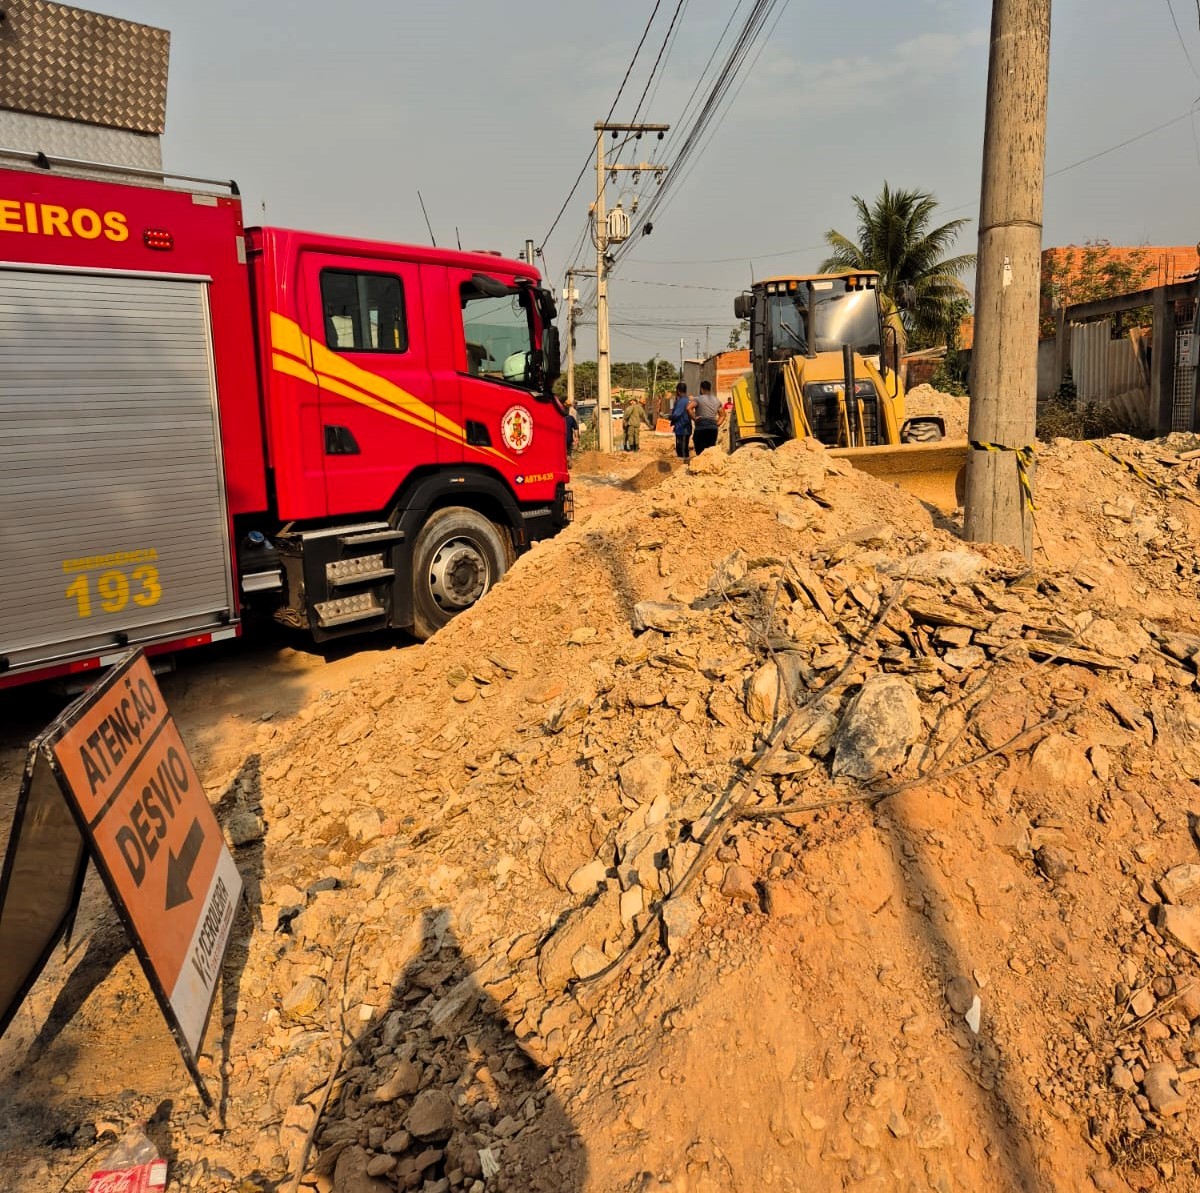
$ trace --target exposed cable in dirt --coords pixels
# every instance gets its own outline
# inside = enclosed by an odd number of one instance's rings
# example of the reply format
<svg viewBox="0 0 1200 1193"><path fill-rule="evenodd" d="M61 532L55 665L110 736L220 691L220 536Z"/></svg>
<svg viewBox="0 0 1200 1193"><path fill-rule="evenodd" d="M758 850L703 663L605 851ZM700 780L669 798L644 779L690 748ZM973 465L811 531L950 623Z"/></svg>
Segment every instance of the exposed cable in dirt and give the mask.
<svg viewBox="0 0 1200 1193"><path fill-rule="evenodd" d="M912 789L959 774L1007 751L1023 738L1063 721L1080 709L1088 698L1084 697L1063 709L1058 710L1014 735L1006 741L976 757L951 767L915 777L902 783L886 789L859 793L806 803L785 804L771 809L756 809L745 813L745 819L774 819L790 815L832 807L866 803L875 803Z"/></svg>
<svg viewBox="0 0 1200 1193"><path fill-rule="evenodd" d="M664 908L670 900L683 896L706 866L718 847L728 826L742 817L769 765L782 750L794 720L838 687L871 645L904 591L902 579L896 586L864 639L856 647L834 677L775 723L747 777L743 780L741 793L735 798L736 782L729 789L725 808L709 826L700 850L671 894L656 905L649 920L628 947L610 964L590 977L573 981L569 987L573 992L584 988L602 990L620 976L659 928Z"/></svg>
<svg viewBox="0 0 1200 1193"><path fill-rule="evenodd" d="M307 1166L308 1158L332 1095L338 1077L351 1053L378 1031L386 1021L386 1016L381 1016L356 1037L346 1043L345 1010L345 1001L348 988L351 961L362 924L356 928L348 948L343 969L342 994L342 1007L338 1025L338 1035L342 1043L342 1049L328 1077L312 1123L307 1133L300 1153L294 1178L289 1193L298 1193ZM330 1015L329 1032L333 1033L332 1015Z"/></svg>

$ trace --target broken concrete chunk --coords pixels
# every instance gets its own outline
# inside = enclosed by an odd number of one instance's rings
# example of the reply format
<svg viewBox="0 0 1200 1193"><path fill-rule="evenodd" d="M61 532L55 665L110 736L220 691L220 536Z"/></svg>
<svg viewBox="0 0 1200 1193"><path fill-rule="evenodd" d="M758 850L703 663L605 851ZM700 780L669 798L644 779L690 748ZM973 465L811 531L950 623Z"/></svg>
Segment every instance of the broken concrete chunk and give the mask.
<svg viewBox="0 0 1200 1193"><path fill-rule="evenodd" d="M1158 889L1167 903L1176 904L1187 904L1200 902L1200 864L1187 863L1176 866L1167 871L1158 882Z"/></svg>
<svg viewBox="0 0 1200 1193"><path fill-rule="evenodd" d="M635 604L633 611L633 631L639 634L651 629L666 633L676 632L684 627L688 621L689 611L686 606L678 603L642 601Z"/></svg>
<svg viewBox="0 0 1200 1193"><path fill-rule="evenodd" d="M440 1088L428 1088L417 1095L410 1110L405 1128L416 1138L421 1140L442 1139L448 1138L453 1129L454 1105L448 1093Z"/></svg>
<svg viewBox="0 0 1200 1193"><path fill-rule="evenodd" d="M918 738L923 729L919 698L908 681L895 676L877 675L868 679L852 701L836 737L833 775L868 781L882 778L902 765L909 748Z"/></svg>
<svg viewBox="0 0 1200 1193"><path fill-rule="evenodd" d="M570 893L579 896L591 895L604 882L607 872L607 866L603 861L596 859L576 869L567 880L567 888Z"/></svg>
<svg viewBox="0 0 1200 1193"><path fill-rule="evenodd" d="M1195 955L1200 957L1200 906L1181 906L1169 904L1164 904L1157 907L1157 926L1162 933L1181 947L1185 948Z"/></svg>
<svg viewBox="0 0 1200 1193"><path fill-rule="evenodd" d="M609 963L604 953L597 946L590 944L585 944L572 956L572 967L575 975L582 979L591 977L605 969Z"/></svg>
<svg viewBox="0 0 1200 1193"><path fill-rule="evenodd" d="M787 710L779 670L774 661L769 661L757 669L748 681L745 698L746 711L752 720L761 723L772 723Z"/></svg>
<svg viewBox="0 0 1200 1193"><path fill-rule="evenodd" d="M1176 1089L1174 1083L1179 1076L1174 1064L1164 1061L1149 1065L1143 1083L1147 1099L1155 1112L1165 1117L1175 1116L1186 1108L1186 1100Z"/></svg>
<svg viewBox="0 0 1200 1193"><path fill-rule="evenodd" d="M1081 747L1065 735L1054 733L1044 738L1034 750L1029 767L1029 782L1033 789L1047 792L1058 791L1064 788L1074 791L1085 789L1093 780L1094 772L1088 757Z"/></svg>
<svg viewBox="0 0 1200 1193"><path fill-rule="evenodd" d="M575 909L563 917L555 931L542 947L538 961L538 976L546 990L551 993L561 992L575 973L574 958L585 945L600 947L604 941L618 934L621 926L619 896L619 889L614 882L589 906Z"/></svg>
<svg viewBox="0 0 1200 1193"><path fill-rule="evenodd" d="M674 954L679 951L683 943L696 927L699 919L700 909L696 902L688 896L668 899L663 905L661 917L664 933L664 943L669 952Z"/></svg>
<svg viewBox="0 0 1200 1193"><path fill-rule="evenodd" d="M881 568L885 574L917 581L941 581L954 585L966 585L979 578L989 567L987 559L977 553L967 550L923 551L910 557L898 559Z"/></svg>
<svg viewBox="0 0 1200 1193"><path fill-rule="evenodd" d="M948 1004L953 1012L960 1015L966 1014L976 996L976 990L974 982L968 977L961 976L951 979L948 983L946 989L946 996Z"/></svg>
<svg viewBox="0 0 1200 1193"><path fill-rule="evenodd" d="M671 763L658 753L648 753L632 758L619 769L618 776L622 793L639 804L648 804L669 791L671 776Z"/></svg>
<svg viewBox="0 0 1200 1193"><path fill-rule="evenodd" d="M734 862L726 867L721 886L721 893L730 899L755 904L759 901L753 873L746 867Z"/></svg>

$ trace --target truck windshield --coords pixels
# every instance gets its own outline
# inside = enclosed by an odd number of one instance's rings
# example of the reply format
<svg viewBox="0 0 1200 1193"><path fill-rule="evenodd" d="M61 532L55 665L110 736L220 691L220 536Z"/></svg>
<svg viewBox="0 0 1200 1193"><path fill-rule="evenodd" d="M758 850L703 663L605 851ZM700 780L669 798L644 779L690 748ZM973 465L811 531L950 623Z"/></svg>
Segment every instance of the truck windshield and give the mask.
<svg viewBox="0 0 1200 1193"><path fill-rule="evenodd" d="M769 330L772 357L780 357L809 351L811 335L813 352L840 352L846 342L863 355L877 355L880 351L880 329L876 290L847 291L845 280L834 279L814 282L812 291L813 307L811 314L807 308L810 293L806 284L788 294L773 294L768 298Z"/></svg>
<svg viewBox="0 0 1200 1193"><path fill-rule="evenodd" d="M880 351L880 325L877 304L877 291L873 289L846 291L844 281L834 281L830 290L818 289L823 283L814 283L812 323L816 352L839 351L848 343L864 356L877 355Z"/></svg>
<svg viewBox="0 0 1200 1193"><path fill-rule="evenodd" d="M528 288L499 296L482 295L472 284L464 284L461 291L461 306L467 357L467 373L528 388L536 386L534 326Z"/></svg>
<svg viewBox="0 0 1200 1193"><path fill-rule="evenodd" d="M808 349L806 311L803 304L806 300L793 295L774 295L769 298L769 332L773 355L791 355L797 352L806 353Z"/></svg>

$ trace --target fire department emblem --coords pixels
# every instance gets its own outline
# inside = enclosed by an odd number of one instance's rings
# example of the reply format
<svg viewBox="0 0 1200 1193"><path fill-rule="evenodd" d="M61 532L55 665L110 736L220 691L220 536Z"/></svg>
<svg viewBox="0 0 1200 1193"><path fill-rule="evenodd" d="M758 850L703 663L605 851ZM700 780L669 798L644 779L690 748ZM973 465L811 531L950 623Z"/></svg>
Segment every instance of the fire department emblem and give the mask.
<svg viewBox="0 0 1200 1193"><path fill-rule="evenodd" d="M523 452L531 445L533 437L533 419L527 408L516 404L506 412L501 421L501 430L504 443L511 450L519 454Z"/></svg>

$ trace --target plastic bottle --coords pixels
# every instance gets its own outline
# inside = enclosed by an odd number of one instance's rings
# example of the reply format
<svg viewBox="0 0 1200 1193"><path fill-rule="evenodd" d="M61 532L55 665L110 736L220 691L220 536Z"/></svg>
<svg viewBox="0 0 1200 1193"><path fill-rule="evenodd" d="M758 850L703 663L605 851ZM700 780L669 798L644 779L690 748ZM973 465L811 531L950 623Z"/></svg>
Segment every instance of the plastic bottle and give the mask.
<svg viewBox="0 0 1200 1193"><path fill-rule="evenodd" d="M123 1136L98 1170L93 1173L89 1181L87 1193L162 1193L166 1186L167 1162L161 1159L155 1145L145 1132L145 1123L137 1123Z"/></svg>

